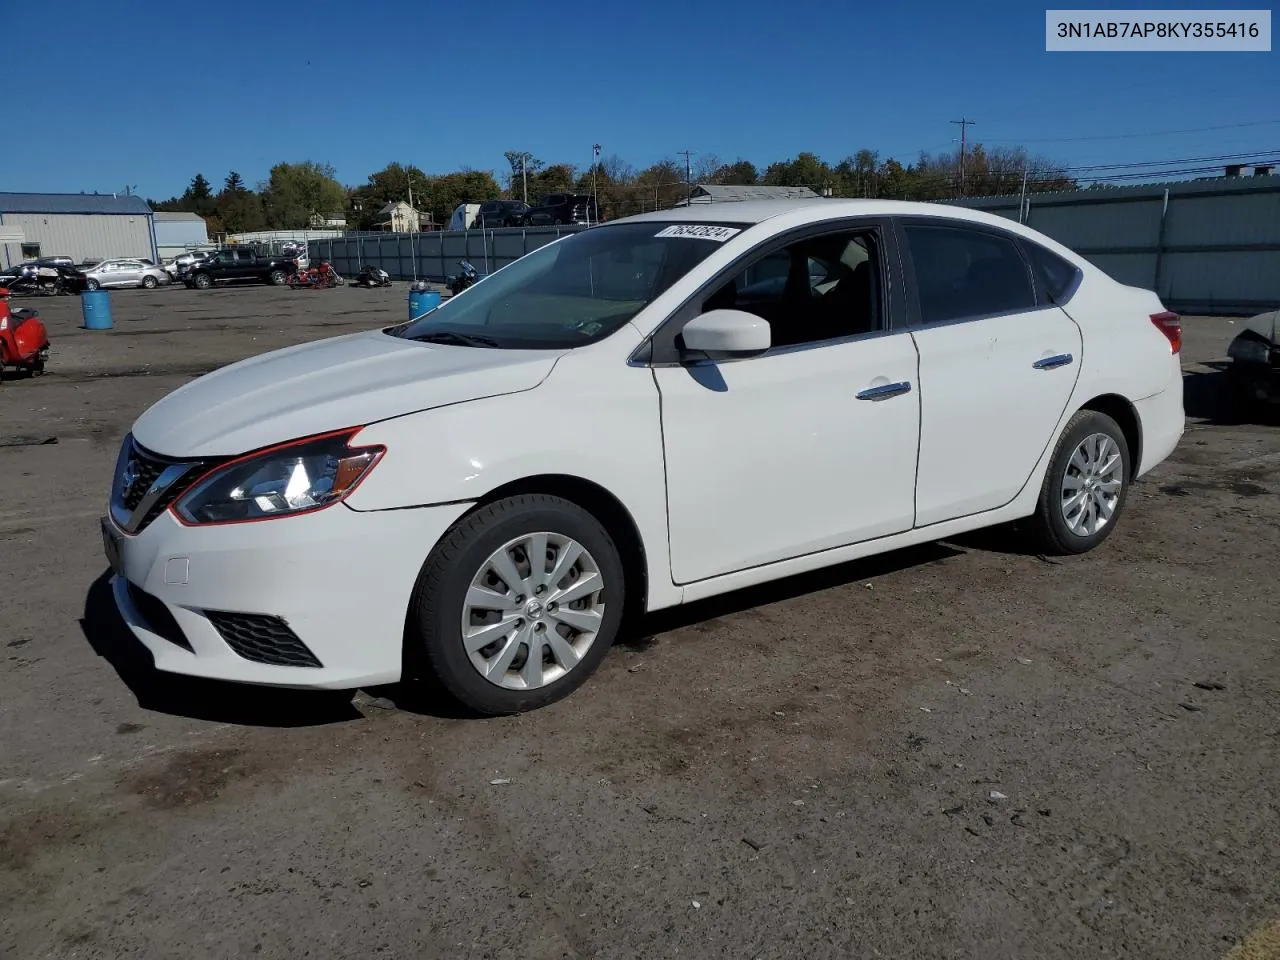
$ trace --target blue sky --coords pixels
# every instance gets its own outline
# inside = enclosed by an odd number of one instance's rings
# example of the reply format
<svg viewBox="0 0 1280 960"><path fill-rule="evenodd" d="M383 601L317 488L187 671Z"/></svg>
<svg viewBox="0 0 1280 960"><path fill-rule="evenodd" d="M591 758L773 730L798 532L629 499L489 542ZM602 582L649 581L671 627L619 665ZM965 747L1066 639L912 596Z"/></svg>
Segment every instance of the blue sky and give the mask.
<svg viewBox="0 0 1280 960"><path fill-rule="evenodd" d="M1069 165L1174 159L1253 151L1280 156L1280 53L1046 53L1043 6L1024 2L831 3L814 0L613 4L575 0L489 0L481 6L389 0L190 4L58 0L58 25L22 62L21 81L10 83L11 115L0 160L0 190L109 192L129 186L158 200L180 192L197 170L218 185L230 168L254 184L279 160L333 163L341 180L354 186L393 159L439 173L465 166L503 171L503 150L526 149L547 162L589 163L594 141L639 168L683 150L764 164L808 149L833 162L865 146L908 162L921 150L951 150L962 115L978 120L969 135L982 143L1019 143ZM1135 135L1239 124L1255 125L1160 136Z"/></svg>

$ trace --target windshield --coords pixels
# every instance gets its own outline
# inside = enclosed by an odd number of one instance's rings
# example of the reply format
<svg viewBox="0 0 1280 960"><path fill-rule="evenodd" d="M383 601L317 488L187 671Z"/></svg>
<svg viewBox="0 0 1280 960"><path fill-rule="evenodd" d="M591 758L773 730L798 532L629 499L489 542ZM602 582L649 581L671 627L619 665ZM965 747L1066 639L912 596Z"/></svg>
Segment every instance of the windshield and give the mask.
<svg viewBox="0 0 1280 960"><path fill-rule="evenodd" d="M386 331L391 335L410 339L435 339L478 346L524 349L558 349L582 346L608 337L739 230L728 225L682 224L651 221L595 227L540 248L479 281L476 285L417 320Z"/></svg>

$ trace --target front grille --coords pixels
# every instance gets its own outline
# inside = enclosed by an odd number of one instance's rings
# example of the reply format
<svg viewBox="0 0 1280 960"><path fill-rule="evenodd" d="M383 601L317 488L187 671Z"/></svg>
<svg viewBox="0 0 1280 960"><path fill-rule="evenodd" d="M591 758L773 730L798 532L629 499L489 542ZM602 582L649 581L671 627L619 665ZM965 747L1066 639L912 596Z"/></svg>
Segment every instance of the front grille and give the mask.
<svg viewBox="0 0 1280 960"><path fill-rule="evenodd" d="M145 528L175 502L214 461L179 461L159 456L148 451L130 437L125 441L126 447L122 455L122 469L114 480L113 503L119 507L114 511L117 521L127 532L136 534ZM171 468L176 468L177 478L171 476L167 486L160 491L141 516L136 515L154 484Z"/></svg>
<svg viewBox="0 0 1280 960"><path fill-rule="evenodd" d="M193 652L190 643L165 604L157 598L141 589L131 582L127 582L127 588L130 599L139 614L153 632L172 643Z"/></svg>
<svg viewBox="0 0 1280 960"><path fill-rule="evenodd" d="M281 618L267 615L205 611L206 615L227 644L242 658L258 663L281 666L319 668L323 665Z"/></svg>

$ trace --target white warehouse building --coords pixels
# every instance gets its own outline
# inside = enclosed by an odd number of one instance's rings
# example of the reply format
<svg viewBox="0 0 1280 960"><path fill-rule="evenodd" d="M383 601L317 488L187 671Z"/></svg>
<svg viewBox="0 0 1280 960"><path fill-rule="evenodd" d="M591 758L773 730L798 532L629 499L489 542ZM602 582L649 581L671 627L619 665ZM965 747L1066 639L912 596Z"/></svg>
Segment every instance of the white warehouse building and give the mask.
<svg viewBox="0 0 1280 960"><path fill-rule="evenodd" d="M117 257L146 258L158 262L153 212L143 198L132 195L0 193L0 265L6 268L22 261L45 257L67 256L77 263Z"/></svg>

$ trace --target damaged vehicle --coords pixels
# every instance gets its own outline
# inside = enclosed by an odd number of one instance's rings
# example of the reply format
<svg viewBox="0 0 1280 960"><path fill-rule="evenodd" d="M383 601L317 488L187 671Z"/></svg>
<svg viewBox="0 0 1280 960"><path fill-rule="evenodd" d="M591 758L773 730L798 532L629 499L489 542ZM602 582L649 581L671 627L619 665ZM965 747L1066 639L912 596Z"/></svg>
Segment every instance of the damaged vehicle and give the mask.
<svg viewBox="0 0 1280 960"><path fill-rule="evenodd" d="M1276 339L1280 331L1280 309L1252 317L1244 322L1245 329L1231 342L1228 352L1231 362L1228 372L1237 398L1247 407L1280 401L1280 340Z"/></svg>

